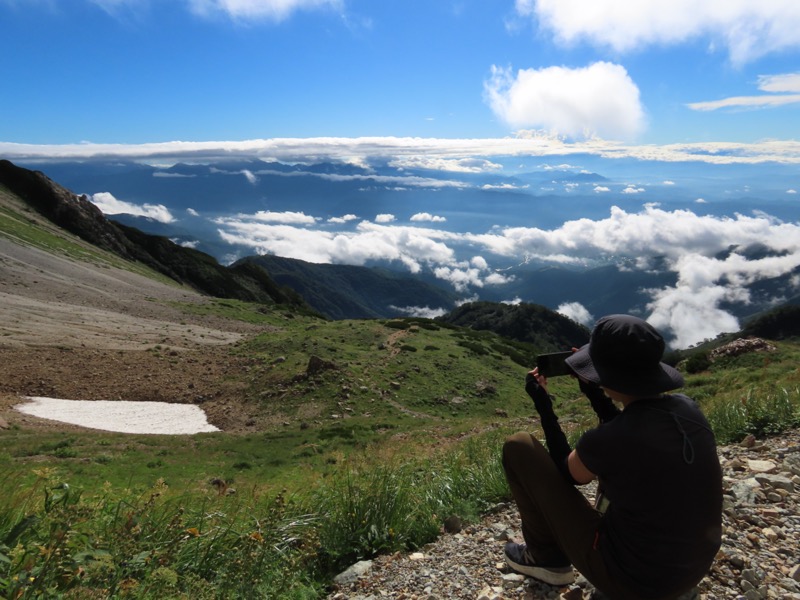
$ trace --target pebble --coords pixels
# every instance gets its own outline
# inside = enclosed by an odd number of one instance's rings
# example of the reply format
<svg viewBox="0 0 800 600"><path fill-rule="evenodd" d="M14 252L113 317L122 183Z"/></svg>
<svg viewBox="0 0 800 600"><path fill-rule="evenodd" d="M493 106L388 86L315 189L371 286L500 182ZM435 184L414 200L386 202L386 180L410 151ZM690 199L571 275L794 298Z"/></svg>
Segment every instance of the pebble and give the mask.
<svg viewBox="0 0 800 600"><path fill-rule="evenodd" d="M800 433L798 429L773 438L759 439L750 436L742 443L718 449L723 471L724 504L722 546L712 567L692 597L701 600L800 600ZM505 541L510 538L520 539L518 514L512 502L495 506L478 524L464 523L458 534L443 533L437 540L414 553L378 557L369 562L369 567L356 577L335 583L327 600L539 600L589 600L596 591L579 573L574 584L559 589L512 572L502 558ZM589 484L582 489L591 499L595 487Z"/></svg>

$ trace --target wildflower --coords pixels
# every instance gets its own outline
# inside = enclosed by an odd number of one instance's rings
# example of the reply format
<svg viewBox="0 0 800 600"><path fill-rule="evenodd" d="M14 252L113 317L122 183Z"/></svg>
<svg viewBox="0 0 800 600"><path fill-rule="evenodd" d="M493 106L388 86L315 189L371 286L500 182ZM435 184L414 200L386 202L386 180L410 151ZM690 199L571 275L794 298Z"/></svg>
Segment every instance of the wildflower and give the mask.
<svg viewBox="0 0 800 600"><path fill-rule="evenodd" d="M190 536L197 537L200 535L199 529L195 527L191 527L186 529L186 533L190 535Z"/></svg>
<svg viewBox="0 0 800 600"><path fill-rule="evenodd" d="M263 542L264 540L263 535L262 537L261 533L257 531L250 534L249 537L254 540L258 542Z"/></svg>

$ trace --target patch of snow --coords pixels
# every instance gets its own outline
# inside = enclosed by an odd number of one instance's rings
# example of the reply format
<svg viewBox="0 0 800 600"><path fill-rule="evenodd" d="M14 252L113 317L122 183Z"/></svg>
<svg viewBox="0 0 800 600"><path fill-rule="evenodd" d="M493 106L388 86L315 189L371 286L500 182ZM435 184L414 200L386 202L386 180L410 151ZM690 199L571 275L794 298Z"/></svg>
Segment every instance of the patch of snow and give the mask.
<svg viewBox="0 0 800 600"><path fill-rule="evenodd" d="M159 402L124 401L92 401L70 400L41 397L26 397L29 402L15 406L16 410L33 416L106 431L145 434L192 434L219 431L218 428L208 423L206 415L202 409L194 405Z"/></svg>

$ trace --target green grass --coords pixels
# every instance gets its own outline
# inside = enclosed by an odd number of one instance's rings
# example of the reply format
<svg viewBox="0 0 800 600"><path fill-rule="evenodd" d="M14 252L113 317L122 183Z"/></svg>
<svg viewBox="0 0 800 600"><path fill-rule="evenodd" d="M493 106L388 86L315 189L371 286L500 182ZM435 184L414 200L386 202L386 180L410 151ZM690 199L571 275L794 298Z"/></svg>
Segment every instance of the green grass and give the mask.
<svg viewBox="0 0 800 600"><path fill-rule="evenodd" d="M382 553L419 548L437 537L444 519L453 514L474 521L490 503L509 497L499 461L503 437L519 429L537 430L522 382L536 351L485 332L473 332L418 319L331 321L223 299L184 309L263 325L265 331L231 349L248 358L248 369L229 375L243 383L241 402L264 423L261 432L246 434L211 433L192 436L153 436L104 433L42 433L14 427L1 433L0 473L8 483L0 500L0 598L320 598L332 576L356 560ZM686 393L699 401L721 443L736 442L749 432L763 437L800 424L800 343L780 342L776 352L718 360L699 372L686 375ZM550 387L561 422L573 442L595 419L571 377L552 378ZM306 370L313 355L327 366L312 376Z"/></svg>

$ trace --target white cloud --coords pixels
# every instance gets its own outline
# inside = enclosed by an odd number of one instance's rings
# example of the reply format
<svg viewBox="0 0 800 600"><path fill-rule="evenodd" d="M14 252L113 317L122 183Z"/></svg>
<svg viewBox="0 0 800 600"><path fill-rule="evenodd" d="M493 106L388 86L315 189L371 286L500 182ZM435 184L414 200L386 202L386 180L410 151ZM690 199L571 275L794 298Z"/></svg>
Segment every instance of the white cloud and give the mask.
<svg viewBox="0 0 800 600"><path fill-rule="evenodd" d="M317 219L302 212L285 211L285 212L262 211L258 211L251 216L243 215L238 215L239 218L251 218L256 221L268 223L297 224L311 225L315 223Z"/></svg>
<svg viewBox="0 0 800 600"><path fill-rule="evenodd" d="M390 223L396 220L395 215L391 214L378 214L375 218L375 222L384 224L386 223Z"/></svg>
<svg viewBox="0 0 800 600"><path fill-rule="evenodd" d="M675 185L675 182L670 180L666 180L661 183L666 186L671 186Z"/></svg>
<svg viewBox="0 0 800 600"><path fill-rule="evenodd" d="M287 18L294 12L300 10L322 8L326 7L337 8L342 4L341 0L188 0L191 10L197 14L204 16L210 16L216 13L222 13L236 20L269 20L278 22Z"/></svg>
<svg viewBox="0 0 800 600"><path fill-rule="evenodd" d="M412 306L400 307L392 305L389 308L399 313L415 317L430 318L432 319L446 314L450 311L445 308L431 308L427 306L422 307L416 306Z"/></svg>
<svg viewBox="0 0 800 600"><path fill-rule="evenodd" d="M388 163L391 166L402 169L408 168L413 169L422 169L464 173L482 173L498 171L502 169L502 165L480 158L464 158L450 159L438 157L418 156L408 156L393 160Z"/></svg>
<svg viewBox="0 0 800 600"><path fill-rule="evenodd" d="M714 101L697 102L686 104L690 109L700 111L711 111L726 108L766 108L800 103L800 72L779 75L759 76L759 90L772 93L768 95L730 97Z"/></svg>
<svg viewBox="0 0 800 600"><path fill-rule="evenodd" d="M328 219L328 223L341 224L346 223L358 219L358 216L353 214L347 214L340 217L332 217Z"/></svg>
<svg viewBox="0 0 800 600"><path fill-rule="evenodd" d="M119 200L110 193L106 192L102 192L87 196L105 215L127 214L145 217L164 223L172 223L175 219L169 210L163 205L145 204L139 205L124 201Z"/></svg>
<svg viewBox="0 0 800 600"><path fill-rule="evenodd" d="M759 87L762 91L784 93L800 93L800 72L774 75L763 75L759 76Z"/></svg>
<svg viewBox="0 0 800 600"><path fill-rule="evenodd" d="M781 95L741 96L727 98L722 100L690 103L686 105L691 109L698 111L711 111L726 108L760 108L781 106L789 104L793 104L800 103L800 94L785 94Z"/></svg>
<svg viewBox="0 0 800 600"><path fill-rule="evenodd" d="M530 187L529 184L520 185L516 185L508 183L504 183L502 184L485 184L481 186L481 189L488 190L496 190L507 191L527 189Z"/></svg>
<svg viewBox="0 0 800 600"><path fill-rule="evenodd" d="M446 222L446 218L441 216L436 216L426 212L418 213L411 216L410 220L413 222Z"/></svg>
<svg viewBox="0 0 800 600"><path fill-rule="evenodd" d="M500 302L503 304L514 306L518 305L522 303L522 299L521 298L517 296L511 300L504 300Z"/></svg>
<svg viewBox="0 0 800 600"><path fill-rule="evenodd" d="M594 193L599 193L610 192L610 188L606 186L604 186L596 185L593 189Z"/></svg>
<svg viewBox="0 0 800 600"><path fill-rule="evenodd" d="M789 189L785 192L788 194L797 194L797 191L794 189Z"/></svg>
<svg viewBox="0 0 800 600"><path fill-rule="evenodd" d="M639 0L633 3L627 0L516 0L516 9L520 15L533 17L542 29L552 32L558 41L570 45L583 41L610 48L617 52L627 52L654 45L658 46L680 44L700 39L706 39L711 47L725 47L733 64L743 64L769 53L786 51L800 46L800 4L794 0L772 0L768 2L758 2L719 0Z"/></svg>
<svg viewBox="0 0 800 600"><path fill-rule="evenodd" d="M321 231L299 226L269 224L254 218L217 219L223 240L247 246L260 253L268 253L322 263L364 264L371 260L398 261L415 273L427 265L437 277L452 284L456 290L466 294L477 288L507 283L511 278L493 270L491 256L524 257L555 262L592 260L599 256L620 257L637 260L641 268L647 268L650 257L660 257L677 276L676 285L650 291L649 320L672 335L672 345L686 347L719 333L738 329L738 322L724 308L727 303L746 303L750 301L746 286L759 280L789 274L800 266L800 224L781 222L767 215L726 217L700 216L685 210L666 211L651 203L638 213L630 213L615 207L608 218L598 220L577 219L552 230L532 228L493 228L487 234L467 234L415 227L360 222L354 231L341 232ZM734 253L718 258L732 246L746 247L753 244L765 244L777 254L749 261L744 255ZM558 310L576 321L591 324L592 315L577 303L565 303ZM457 259L456 247L468 244L485 252L465 261Z"/></svg>
<svg viewBox="0 0 800 600"><path fill-rule="evenodd" d="M571 319L576 322L587 326L591 326L595 320L594 316L579 302L569 302L560 304L555 311Z"/></svg>
<svg viewBox="0 0 800 600"><path fill-rule="evenodd" d="M187 208L186 210L188 214L195 217L199 217L200 216L198 212L195 209L191 208Z"/></svg>
<svg viewBox="0 0 800 600"><path fill-rule="evenodd" d="M241 171L241 175L242 173L248 181L250 183L254 185L258 182L258 178L249 170L246 170L246 169Z"/></svg>
<svg viewBox="0 0 800 600"><path fill-rule="evenodd" d="M695 201L695 203L700 204L706 204L709 202L703 198L697 198Z"/></svg>
<svg viewBox="0 0 800 600"><path fill-rule="evenodd" d="M621 193L626 194L636 194L643 193L646 191L644 188L633 186L635 185L628 185L627 187L623 189Z"/></svg>
<svg viewBox="0 0 800 600"><path fill-rule="evenodd" d="M587 154L607 158L631 158L649 161L681 162L694 161L716 164L753 164L769 162L800 165L800 140L766 140L755 143L710 142L636 146L594 138L576 142L567 142L557 136L545 135L540 132L519 130L515 137L470 139L370 137L352 138L284 138L213 142L166 142L131 145L86 143L54 145L41 145L0 142L0 155L9 160L42 161L61 159L89 160L94 159L126 159L147 162L208 162L236 157L295 162L314 160L343 160L354 162L376 156L390 156L399 157L425 155L434 157L495 156L558 157ZM419 177L403 177L383 178L367 175L340 177L372 183L392 183L420 187L467 187L466 183Z"/></svg>
<svg viewBox="0 0 800 600"><path fill-rule="evenodd" d="M510 69L492 66L491 76L484 84L485 99L497 117L513 128L539 128L575 139L599 137L615 139L633 138L644 129L645 119L638 89L623 66L605 62L597 62L587 67L571 69L557 66L540 69L521 69L514 75Z"/></svg>

